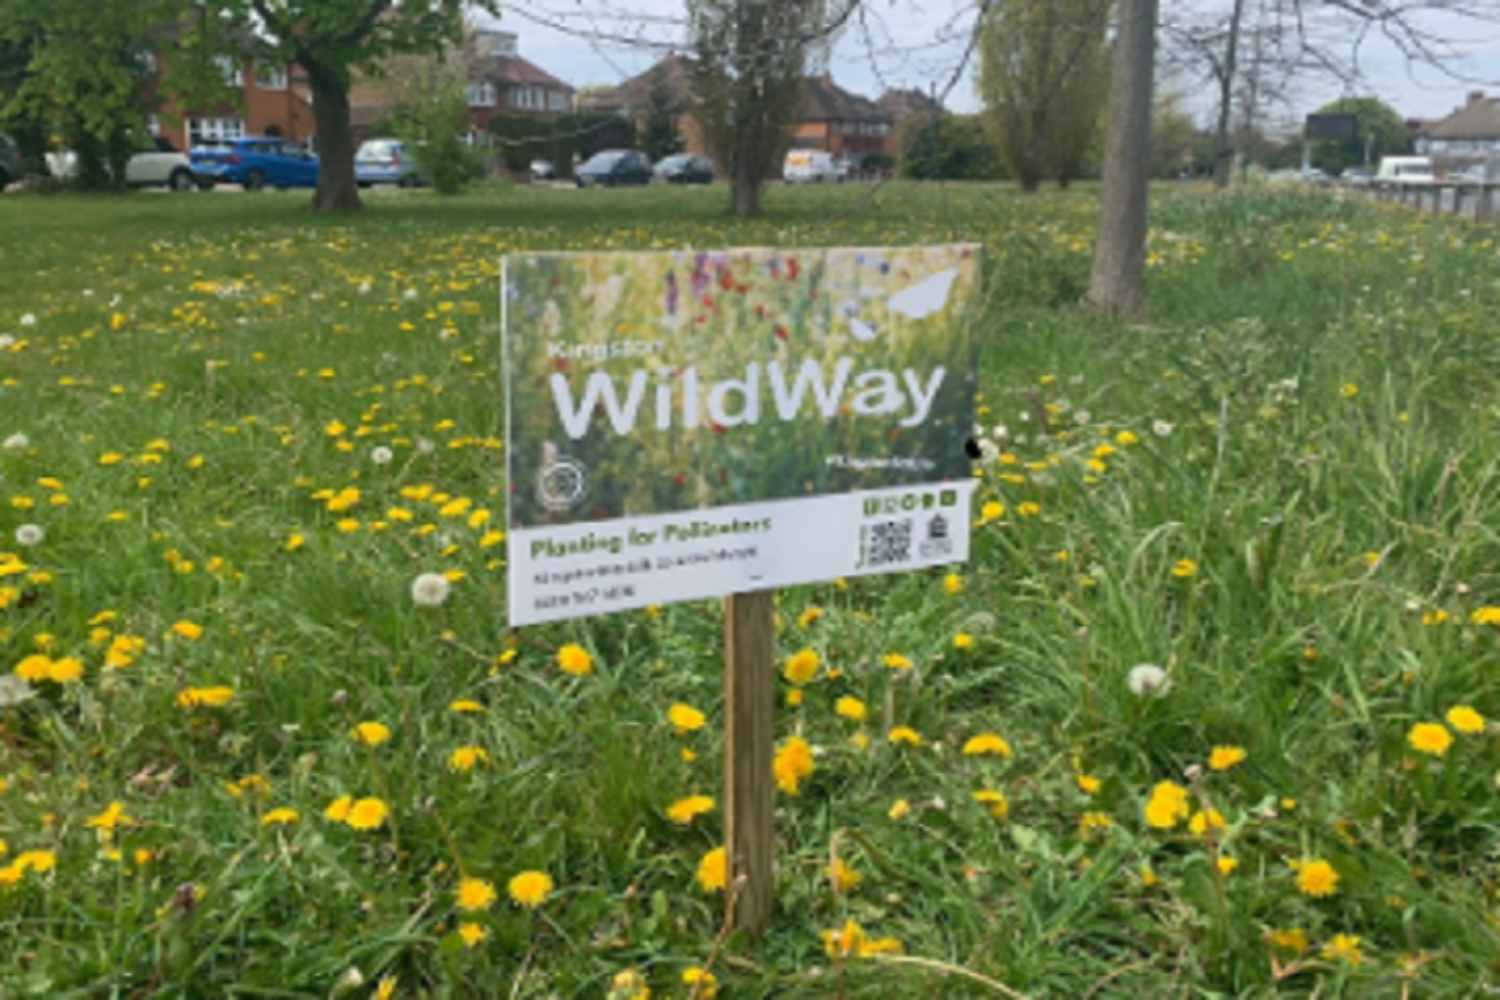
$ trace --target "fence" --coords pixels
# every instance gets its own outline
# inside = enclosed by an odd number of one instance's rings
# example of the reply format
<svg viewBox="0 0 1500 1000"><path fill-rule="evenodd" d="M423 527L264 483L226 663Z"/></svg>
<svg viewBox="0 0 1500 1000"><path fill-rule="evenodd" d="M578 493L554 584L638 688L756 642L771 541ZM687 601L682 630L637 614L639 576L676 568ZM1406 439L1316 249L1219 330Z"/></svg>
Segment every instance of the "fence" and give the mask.
<svg viewBox="0 0 1500 1000"><path fill-rule="evenodd" d="M1500 183L1472 181L1440 181L1398 182L1383 181L1345 188L1350 192L1380 201L1398 204L1436 213L1446 213L1484 221L1500 219Z"/></svg>

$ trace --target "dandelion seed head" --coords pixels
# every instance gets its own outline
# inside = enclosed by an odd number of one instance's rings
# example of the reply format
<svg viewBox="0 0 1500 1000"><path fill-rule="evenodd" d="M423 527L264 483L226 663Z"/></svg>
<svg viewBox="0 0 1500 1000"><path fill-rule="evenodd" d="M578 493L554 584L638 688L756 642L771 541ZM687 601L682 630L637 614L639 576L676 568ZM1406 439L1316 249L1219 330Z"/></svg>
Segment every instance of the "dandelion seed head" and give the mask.
<svg viewBox="0 0 1500 1000"><path fill-rule="evenodd" d="M392 449L386 446L377 446L370 451L370 459L373 464L380 465L385 465L390 463L394 456Z"/></svg>
<svg viewBox="0 0 1500 1000"><path fill-rule="evenodd" d="M414 603L422 607L437 607L445 602L451 592L451 583L443 574L431 573L423 573L416 577L411 586L411 596Z"/></svg>
<svg viewBox="0 0 1500 1000"><path fill-rule="evenodd" d="M15 532L15 539L18 545L30 547L38 544L45 538L45 530L38 525L29 523L18 527Z"/></svg>
<svg viewBox="0 0 1500 1000"><path fill-rule="evenodd" d="M1126 680L1129 690L1138 697L1162 697L1170 690L1170 682L1166 672L1160 667L1153 664L1138 664L1128 672Z"/></svg>

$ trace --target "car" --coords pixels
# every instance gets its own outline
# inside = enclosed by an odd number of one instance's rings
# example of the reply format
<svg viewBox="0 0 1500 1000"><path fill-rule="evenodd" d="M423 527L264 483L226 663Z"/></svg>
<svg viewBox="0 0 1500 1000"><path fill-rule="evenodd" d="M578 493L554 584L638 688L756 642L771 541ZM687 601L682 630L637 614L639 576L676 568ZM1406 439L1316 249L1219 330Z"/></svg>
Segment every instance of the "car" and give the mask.
<svg viewBox="0 0 1500 1000"><path fill-rule="evenodd" d="M705 156L689 154L675 154L664 158L655 165L653 172L655 177L665 183L686 184L710 184L714 178L714 165L711 159Z"/></svg>
<svg viewBox="0 0 1500 1000"><path fill-rule="evenodd" d="M0 191L4 190L10 183L21 178L24 173L22 156L17 148L8 137L0 133Z"/></svg>
<svg viewBox="0 0 1500 1000"><path fill-rule="evenodd" d="M644 185L650 182L652 175L652 168L649 158L641 151L625 149L612 149L598 152L575 171L575 181L578 187L602 186L609 187L631 184Z"/></svg>
<svg viewBox="0 0 1500 1000"><path fill-rule="evenodd" d="M790 150L786 155L783 168L783 179L791 183L814 182L832 182L841 183L848 178L848 165L824 150Z"/></svg>
<svg viewBox="0 0 1500 1000"><path fill-rule="evenodd" d="M132 153L127 160L125 168L125 184L130 187L165 187L175 191L190 191L196 187L209 188L213 186L213 178L198 173L190 157L176 150L169 141L162 137L153 137L147 146ZM77 156L71 149L47 154L48 167L53 176L65 181L73 177L77 169Z"/></svg>
<svg viewBox="0 0 1500 1000"><path fill-rule="evenodd" d="M1434 182L1434 173L1432 160L1426 156L1387 156L1381 158L1375 178L1375 182L1384 183L1415 184L1430 184Z"/></svg>
<svg viewBox="0 0 1500 1000"><path fill-rule="evenodd" d="M295 143L282 138L267 137L247 137L207 142L193 148L190 153L191 162L200 175L217 182L238 184L248 191L259 191L265 188L316 187L318 180L318 158Z"/></svg>
<svg viewBox="0 0 1500 1000"><path fill-rule="evenodd" d="M420 171L405 143L398 139L390 138L372 138L362 143L355 156L356 182L361 187L368 187L374 184L394 184L400 187L425 186L428 182Z"/></svg>
<svg viewBox="0 0 1500 1000"><path fill-rule="evenodd" d="M1345 184L1357 186L1365 186L1370 184L1374 178L1375 172L1373 168L1365 167L1348 167L1342 173L1339 179Z"/></svg>
<svg viewBox="0 0 1500 1000"><path fill-rule="evenodd" d="M529 165L530 178L533 182L544 181L549 181L557 179L557 170L553 163L544 159L533 159Z"/></svg>

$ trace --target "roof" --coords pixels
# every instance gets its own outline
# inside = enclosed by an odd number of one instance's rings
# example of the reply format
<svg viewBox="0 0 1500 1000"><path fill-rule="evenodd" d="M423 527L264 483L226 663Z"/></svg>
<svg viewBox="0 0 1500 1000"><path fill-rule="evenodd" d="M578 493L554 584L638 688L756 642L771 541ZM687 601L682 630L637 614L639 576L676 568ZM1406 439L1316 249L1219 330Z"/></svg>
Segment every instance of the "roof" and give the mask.
<svg viewBox="0 0 1500 1000"><path fill-rule="evenodd" d="M483 60L476 73L479 77L498 84L540 86L563 90L572 93L574 88L524 58L517 56L501 56Z"/></svg>
<svg viewBox="0 0 1500 1000"><path fill-rule="evenodd" d="M802 120L808 122L824 122L873 121L890 123L894 121L894 115L868 99L843 89L833 82L829 74L818 77L810 77L805 80Z"/></svg>
<svg viewBox="0 0 1500 1000"><path fill-rule="evenodd" d="M903 90L897 89L887 89L876 102L879 107L897 120L916 114L926 115L942 111L942 105L932 97L916 88Z"/></svg>
<svg viewBox="0 0 1500 1000"><path fill-rule="evenodd" d="M1431 139L1453 140L1476 139L1500 139L1500 98L1486 96L1479 90L1470 94L1467 103L1448 116L1433 124L1425 131Z"/></svg>
<svg viewBox="0 0 1500 1000"><path fill-rule="evenodd" d="M690 58L671 53L645 71L628 79L613 89L590 95L582 102L591 110L618 112L628 114L645 109L649 103L649 96L657 73L662 74L671 106L675 109L687 108L692 102L692 62Z"/></svg>

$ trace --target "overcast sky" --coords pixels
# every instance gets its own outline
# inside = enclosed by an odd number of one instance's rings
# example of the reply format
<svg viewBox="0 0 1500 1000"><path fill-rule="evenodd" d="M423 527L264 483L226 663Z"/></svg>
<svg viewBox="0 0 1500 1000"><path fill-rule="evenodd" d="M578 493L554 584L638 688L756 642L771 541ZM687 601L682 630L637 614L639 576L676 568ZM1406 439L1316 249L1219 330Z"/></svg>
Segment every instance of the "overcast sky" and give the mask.
<svg viewBox="0 0 1500 1000"><path fill-rule="evenodd" d="M975 64L963 62L975 6L972 0L916 0L865 0L860 16L843 33L834 48L829 67L837 84L873 99L889 86L947 93L946 106L961 113L979 109L973 82ZM683 37L684 0L507 0L499 27L518 34L521 55L576 87L610 86L647 68ZM1394 46L1373 32L1360 45L1359 63L1365 83L1349 88L1334 78L1308 79L1296 89L1292 105L1280 114L1289 122L1344 94L1373 94L1395 107L1404 117L1441 118L1463 103L1467 91L1485 88L1487 75L1490 94L1500 93L1500 23L1477 30L1473 22L1459 22L1445 16L1429 15L1423 25L1439 35L1461 40L1467 59L1447 61L1449 68L1480 82L1454 79L1429 66L1409 63ZM1201 117L1210 111L1192 96L1203 91L1202 80L1179 81ZM1343 32L1337 41L1347 59L1353 33ZM1184 9L1176 0L1164 0L1164 11Z"/></svg>

